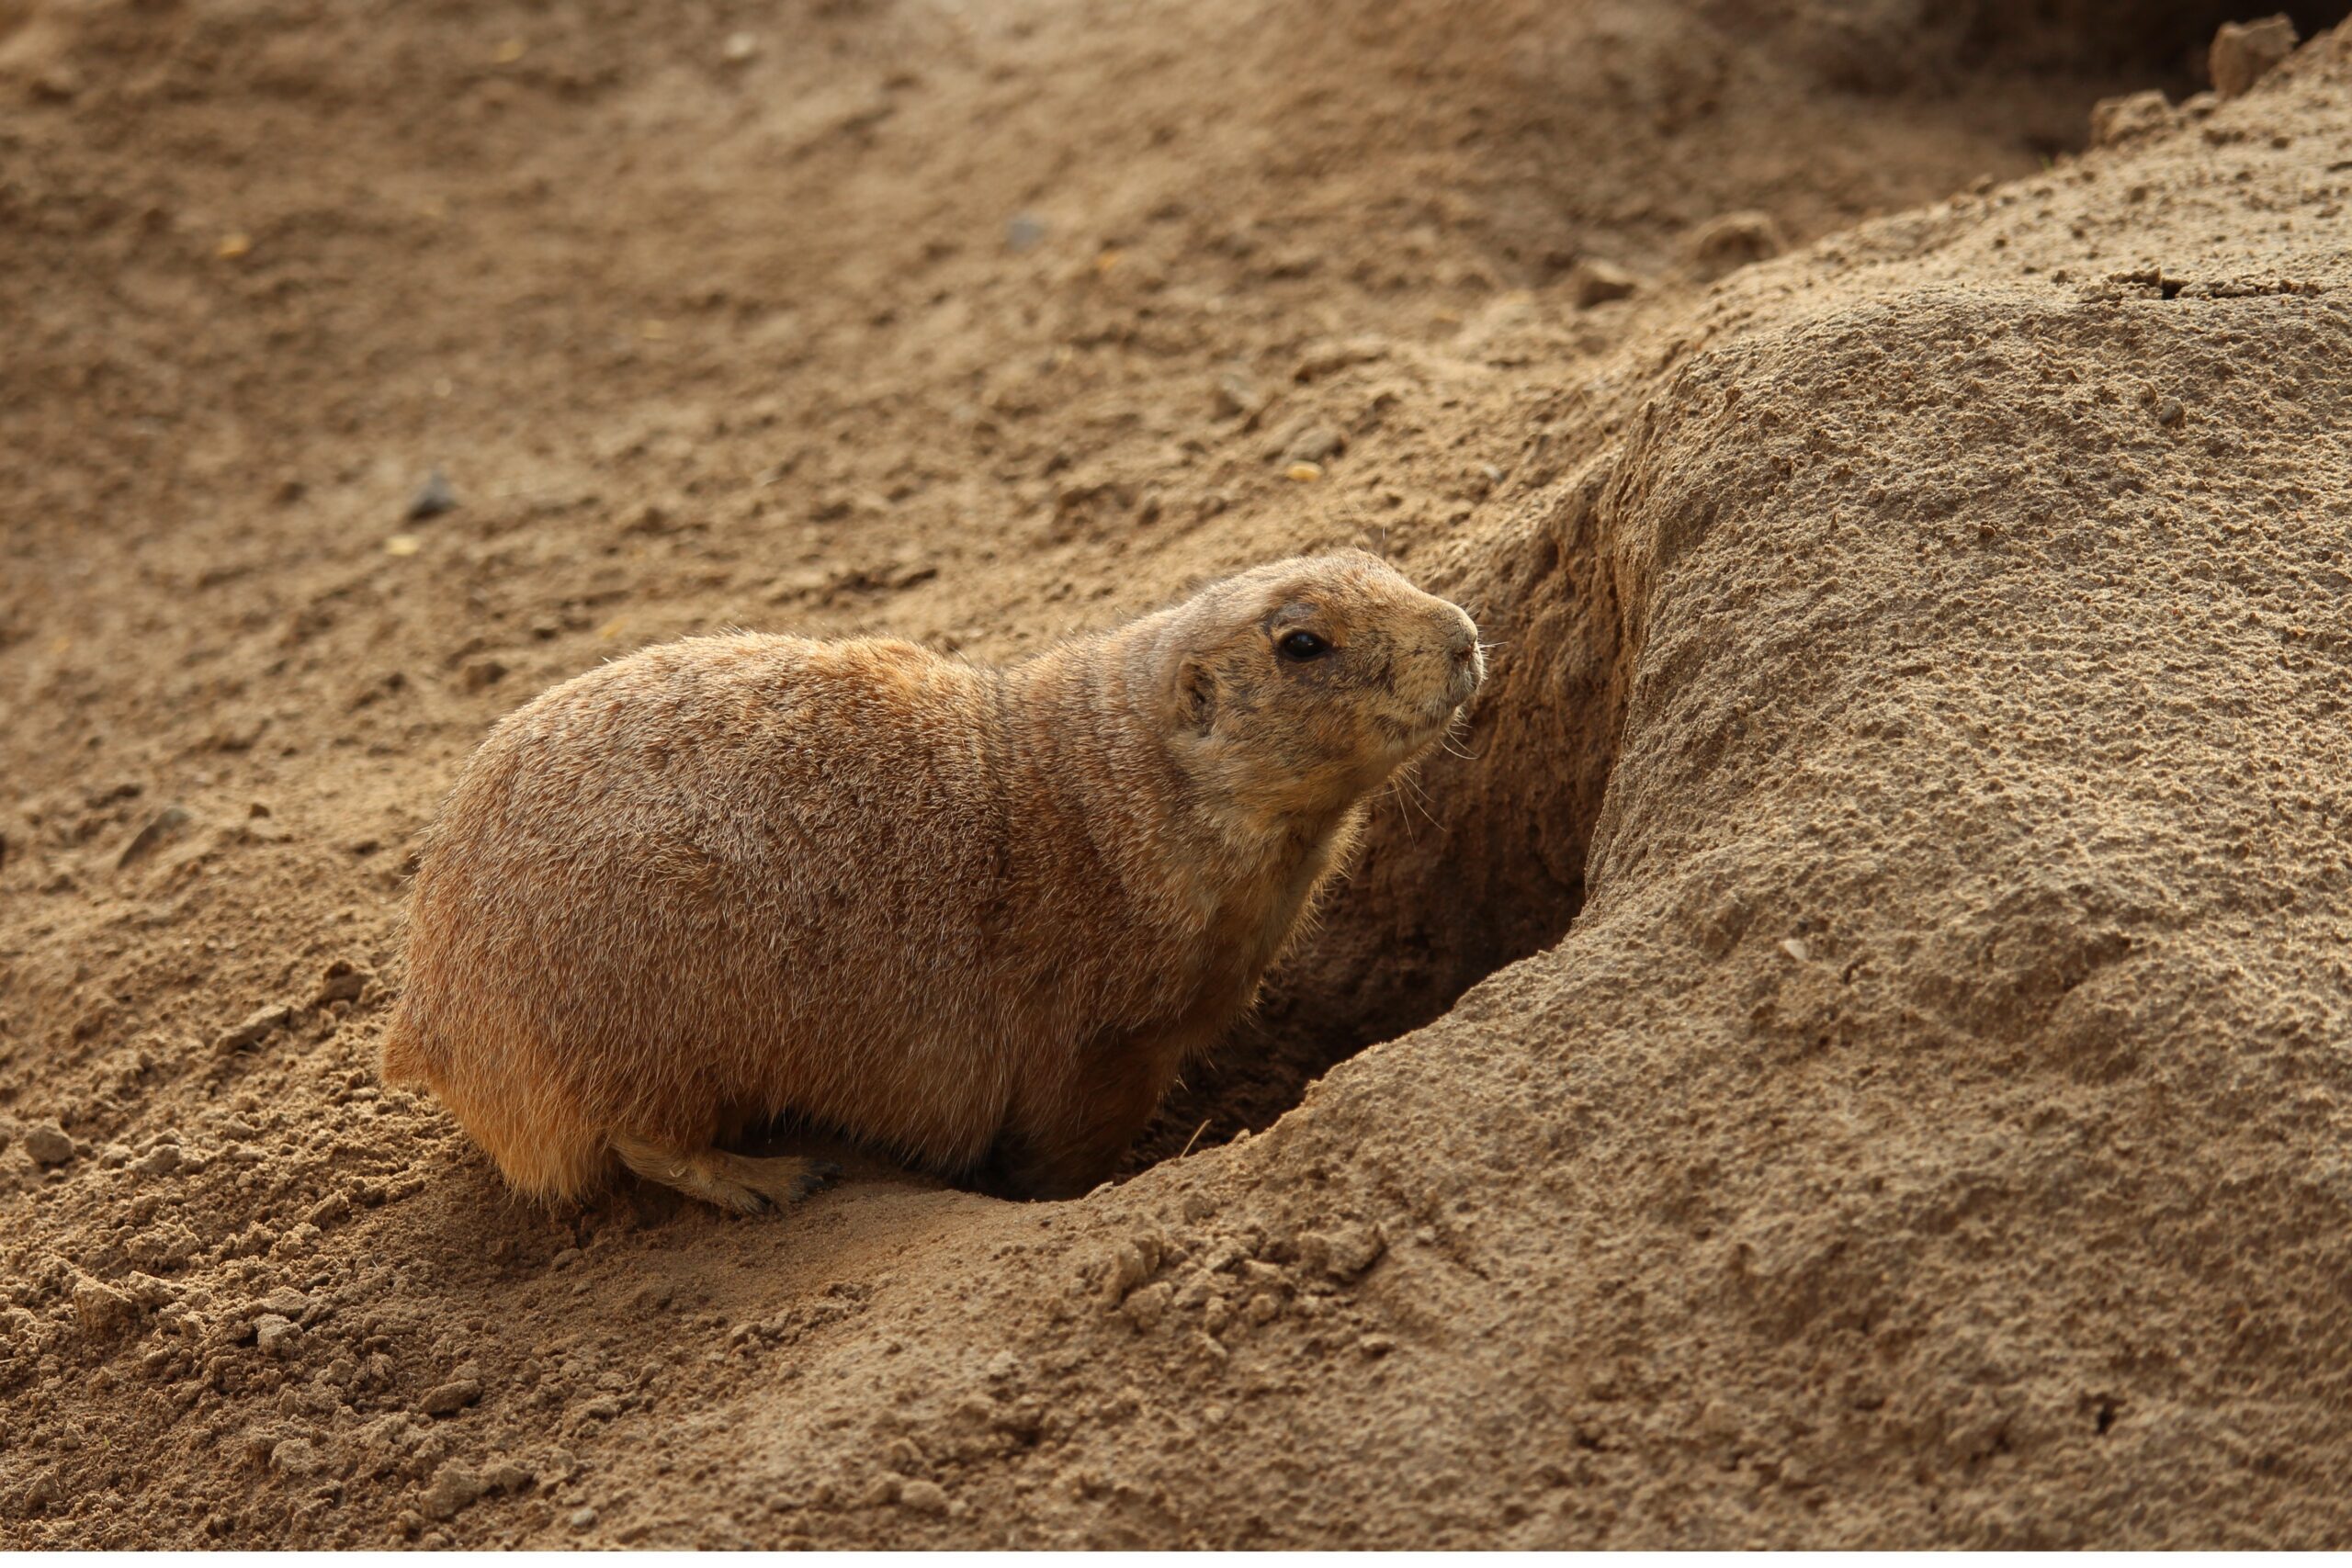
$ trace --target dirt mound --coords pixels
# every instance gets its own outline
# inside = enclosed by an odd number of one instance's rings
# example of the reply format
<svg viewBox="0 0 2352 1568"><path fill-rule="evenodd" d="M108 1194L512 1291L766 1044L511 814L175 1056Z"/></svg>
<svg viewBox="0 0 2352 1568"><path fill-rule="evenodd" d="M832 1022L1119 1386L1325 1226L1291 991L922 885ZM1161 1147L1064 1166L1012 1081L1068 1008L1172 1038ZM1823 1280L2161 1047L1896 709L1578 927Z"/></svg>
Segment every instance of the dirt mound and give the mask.
<svg viewBox="0 0 2352 1568"><path fill-rule="evenodd" d="M1272 23L1239 5L630 8L87 6L0 8L0 302L26 330L0 367L0 1539L14 1544L2342 1545L2352 1541L2352 637L2342 513L2352 486L2352 36L2312 42L2239 99L2135 100L2077 157L2095 98L2192 81L2208 8L2131 34L2109 7L1838 6L1362 6ZM1246 1032L1170 1106L1124 1182L1071 1204L1005 1205L858 1162L849 1183L780 1223L735 1223L632 1187L580 1213L521 1209L441 1114L373 1078L414 837L481 729L538 686L642 641L729 624L898 633L1003 658L1255 557L1363 539L1476 610L1501 648L1467 743L1385 802L1349 895Z"/></svg>

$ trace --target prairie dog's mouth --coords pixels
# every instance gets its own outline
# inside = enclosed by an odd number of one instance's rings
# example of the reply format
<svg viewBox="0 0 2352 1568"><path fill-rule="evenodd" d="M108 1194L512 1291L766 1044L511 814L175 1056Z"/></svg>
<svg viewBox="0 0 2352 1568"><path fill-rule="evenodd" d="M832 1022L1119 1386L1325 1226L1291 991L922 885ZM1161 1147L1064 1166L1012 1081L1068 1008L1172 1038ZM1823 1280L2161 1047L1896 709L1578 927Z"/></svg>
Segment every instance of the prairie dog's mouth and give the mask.
<svg viewBox="0 0 2352 1568"><path fill-rule="evenodd" d="M1467 705L1483 683L1484 661L1482 655L1474 644L1467 659L1456 660L1443 694L1435 705L1438 723L1445 722Z"/></svg>
<svg viewBox="0 0 2352 1568"><path fill-rule="evenodd" d="M1458 700L1449 695L1424 705L1408 730L1400 738L1407 750L1416 755L1435 746L1464 710L1466 698Z"/></svg>
<svg viewBox="0 0 2352 1568"><path fill-rule="evenodd" d="M1424 738L1444 728L1460 714L1464 706L1464 701L1448 696L1426 705L1419 716L1416 730L1418 736Z"/></svg>

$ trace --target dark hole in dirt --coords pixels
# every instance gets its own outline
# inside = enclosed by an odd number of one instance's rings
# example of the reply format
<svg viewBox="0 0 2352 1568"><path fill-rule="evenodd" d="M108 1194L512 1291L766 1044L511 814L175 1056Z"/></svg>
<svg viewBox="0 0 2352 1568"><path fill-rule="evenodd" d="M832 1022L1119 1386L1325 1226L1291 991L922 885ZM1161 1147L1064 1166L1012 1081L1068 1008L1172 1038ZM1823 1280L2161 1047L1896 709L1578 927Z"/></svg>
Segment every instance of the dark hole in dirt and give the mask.
<svg viewBox="0 0 2352 1568"><path fill-rule="evenodd" d="M2177 98L2209 87L2208 52L2220 26L2284 13L2304 40L2337 24L2352 8L2340 4L2277 6L2215 0L1977 0L1976 4L1894 6L1831 11L1800 8L1792 16L1770 5L1724 6L1725 20L1736 31L1744 20L1764 36L1792 37L1828 87L1859 92L1963 92L1979 73L2046 80L2052 87L2110 79L2116 90L2161 89Z"/></svg>
<svg viewBox="0 0 2352 1568"><path fill-rule="evenodd" d="M2065 100L2079 99L2064 111L2018 130L2024 143L2045 157L2079 151L2087 144L2089 110L2098 96L2156 88L2177 101L2210 87L2209 51L2220 26L2284 13L2304 40L2337 24L2352 8L2340 4L2278 6L2207 0L1982 0L1962 5L1894 5L1846 8L1778 6L1770 0L1726 0L1716 19L1736 36L1748 31L1761 42L1782 39L1827 89L1870 96L1966 96L1995 82L2033 85L2057 107Z"/></svg>
<svg viewBox="0 0 2352 1568"><path fill-rule="evenodd" d="M1986 0L1975 6L1952 7L1943 26L1960 28L1955 57L1964 65L2044 71L2115 71L2146 75L2144 85L2181 96L2207 87L2207 51L2220 26L2284 13L2305 40L2344 18L2348 8L2341 5L2251 5L2225 0Z"/></svg>
<svg viewBox="0 0 2352 1568"><path fill-rule="evenodd" d="M1516 931L1469 933L1462 950L1449 956L1426 952L1399 953L1378 995L1353 1008L1312 979L1280 972L1271 977L1255 1012L1238 1023L1216 1051L1189 1069L1121 1167L1125 1176L1187 1151L1217 1146L1245 1131L1260 1133L1298 1102L1315 1079L1370 1045L1403 1035L1442 1016L1469 987L1495 969L1549 946L1566 931L1583 900L1581 879L1546 888L1547 895L1522 908ZM1431 906L1453 910L1457 901L1437 892ZM1301 957L1313 960L1313 938L1308 938ZM1349 891L1343 884L1332 898L1343 903Z"/></svg>

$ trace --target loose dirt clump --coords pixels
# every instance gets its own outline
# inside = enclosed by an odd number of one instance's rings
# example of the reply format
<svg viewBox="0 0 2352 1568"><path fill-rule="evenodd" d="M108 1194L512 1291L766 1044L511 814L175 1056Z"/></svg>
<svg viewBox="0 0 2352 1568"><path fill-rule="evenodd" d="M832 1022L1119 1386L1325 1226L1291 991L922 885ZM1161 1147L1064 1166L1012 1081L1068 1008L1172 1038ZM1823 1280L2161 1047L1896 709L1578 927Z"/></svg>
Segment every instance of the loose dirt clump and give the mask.
<svg viewBox="0 0 2352 1568"><path fill-rule="evenodd" d="M2199 90L2216 9L1976 6L1356 4L1272 17L1243 6L595 4L571 9L24 5L0 12L0 1540L13 1545L2338 1545L2352 1541L2351 643L2342 499L2352 492L2352 39L2299 11L2303 46L2222 98ZM417 835L485 727L542 686L645 642L718 626L895 634L998 659L1127 615L1251 559L1359 542L1475 612L1496 648L1469 731L1380 805L1364 860L1252 1021L1172 1100L1120 1182L1072 1203L1018 1205L936 1187L852 1150L850 1179L779 1223L738 1223L633 1186L578 1212L520 1206L440 1112L375 1077Z"/></svg>

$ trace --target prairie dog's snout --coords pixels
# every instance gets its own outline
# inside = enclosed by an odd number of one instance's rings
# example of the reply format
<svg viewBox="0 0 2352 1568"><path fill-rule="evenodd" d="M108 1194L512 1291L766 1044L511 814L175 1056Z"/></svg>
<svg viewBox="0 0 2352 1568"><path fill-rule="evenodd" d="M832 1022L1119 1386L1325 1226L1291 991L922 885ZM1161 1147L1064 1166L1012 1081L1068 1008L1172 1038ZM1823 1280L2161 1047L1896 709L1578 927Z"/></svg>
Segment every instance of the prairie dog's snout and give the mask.
<svg viewBox="0 0 2352 1568"><path fill-rule="evenodd" d="M1476 624L1466 613L1458 607L1448 605L1453 613L1445 635L1448 653L1459 674L1459 682L1464 700L1474 694L1484 677L1485 662Z"/></svg>
<svg viewBox="0 0 2352 1568"><path fill-rule="evenodd" d="M1476 626L1465 612L1443 600L1430 599L1425 617L1405 640L1392 681L1404 705L1415 711L1422 724L1442 729L1475 694L1484 676L1484 661Z"/></svg>
<svg viewBox="0 0 2352 1568"><path fill-rule="evenodd" d="M1442 600L1435 600L1431 617L1433 624L1432 639L1444 659L1444 685L1436 700L1439 722L1449 721L1476 694L1485 676L1485 660L1476 624L1464 610Z"/></svg>

